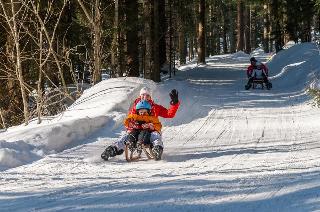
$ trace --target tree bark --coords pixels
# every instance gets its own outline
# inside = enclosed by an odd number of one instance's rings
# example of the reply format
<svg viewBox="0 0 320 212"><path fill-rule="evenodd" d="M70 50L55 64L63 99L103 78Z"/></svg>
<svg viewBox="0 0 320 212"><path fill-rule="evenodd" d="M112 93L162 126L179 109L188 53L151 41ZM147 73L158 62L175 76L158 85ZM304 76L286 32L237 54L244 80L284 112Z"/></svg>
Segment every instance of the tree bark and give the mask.
<svg viewBox="0 0 320 212"><path fill-rule="evenodd" d="M258 37L257 24L257 10L256 12L257 7L254 5L252 5L251 8L250 13L251 21L250 26L251 24L250 31L250 40L251 48L255 49L259 47L258 44L257 37Z"/></svg>
<svg viewBox="0 0 320 212"><path fill-rule="evenodd" d="M250 16L251 10L251 5L245 5L244 17L245 21L244 31L245 47L245 53L249 54L251 51L251 36L250 29L252 28L251 25L251 14Z"/></svg>
<svg viewBox="0 0 320 212"><path fill-rule="evenodd" d="M151 1L154 1L152 0L145 0L144 3L143 8L144 6L144 33L143 33L145 45L144 64L144 78L149 79L153 78L152 77L152 72L153 62L152 58L153 54L153 50L152 41L153 43L152 36L152 29L151 25L152 19L152 6Z"/></svg>
<svg viewBox="0 0 320 212"><path fill-rule="evenodd" d="M99 6L100 2L99 0L95 0L95 3L94 8L95 14L93 20L93 26L94 36L93 40L94 44L94 67L92 83L95 84L101 81L101 55L102 57L101 48L101 34L102 30L101 23L101 14Z"/></svg>
<svg viewBox="0 0 320 212"><path fill-rule="evenodd" d="M200 0L199 5L199 13L198 30L198 63L201 64L205 64L205 0Z"/></svg>
<svg viewBox="0 0 320 212"><path fill-rule="evenodd" d="M153 33L153 60L152 77L153 75L152 80L156 82L160 82L161 81L160 76L159 49L159 4L158 0L153 0L153 31L152 29Z"/></svg>
<svg viewBox="0 0 320 212"><path fill-rule="evenodd" d="M165 0L159 0L159 63L160 69L166 62L166 36L167 28L165 4Z"/></svg>
<svg viewBox="0 0 320 212"><path fill-rule="evenodd" d="M237 46L236 50L239 51L243 51L244 49L244 4L243 0L238 0L237 3L237 37Z"/></svg>
<svg viewBox="0 0 320 212"><path fill-rule="evenodd" d="M43 61L42 55L43 49L43 32L41 28L39 34L40 35L39 40L39 74L38 78L37 93L37 110L38 124L40 124L41 123L42 107L43 98L42 85L43 66L42 60Z"/></svg>
<svg viewBox="0 0 320 212"><path fill-rule="evenodd" d="M271 13L273 16L273 27L275 44L275 48L276 52L280 52L278 51L282 50L283 43L282 38L281 26L280 22L281 16L279 9L280 5L279 0L272 0Z"/></svg>
<svg viewBox="0 0 320 212"><path fill-rule="evenodd" d="M208 6L208 17L207 34L208 32L206 39L206 57L208 57L211 55L215 55L216 53L216 45L215 41L217 36L215 32L217 32L216 27L215 19L214 14L214 5L212 0L211 0L209 5Z"/></svg>
<svg viewBox="0 0 320 212"><path fill-rule="evenodd" d="M233 11L234 9L232 5L233 4L228 4L228 16L231 17L230 24L229 39L230 37L230 53L235 53L236 51L236 34L237 36L236 29L236 18Z"/></svg>
<svg viewBox="0 0 320 212"><path fill-rule="evenodd" d="M263 11L264 17L263 22L264 20L263 31L263 48L265 53L269 53L270 51L269 47L270 39L270 7L266 2L263 7Z"/></svg>
<svg viewBox="0 0 320 212"><path fill-rule="evenodd" d="M222 37L223 35L223 53L226 54L228 53L228 31L230 27L229 26L229 21L227 21L231 18L229 17L228 16L228 12L226 3L222 3L222 7L221 5L222 10L223 26Z"/></svg>
<svg viewBox="0 0 320 212"><path fill-rule="evenodd" d="M114 29L112 42L111 47L111 59L112 73L112 77L115 77L118 73L118 68L119 70L118 63L118 57L119 53L118 48L119 30L119 0L114 0L115 4L114 11Z"/></svg>
<svg viewBox="0 0 320 212"><path fill-rule="evenodd" d="M138 77L139 75L139 48L138 27L138 1L136 0L127 0L125 1L126 21L126 26L127 24L126 31L126 35L127 41L126 39L127 51L127 76L134 77Z"/></svg>
<svg viewBox="0 0 320 212"><path fill-rule="evenodd" d="M284 38L284 43L286 43L291 40L297 42L298 42L298 38L299 28L298 30L299 21L298 19L299 15L296 15L300 13L299 8L301 7L300 2L299 0L291 0L289 1L287 0L285 5L284 22L285 26L283 28L285 29ZM299 5L299 7L296 6Z"/></svg>
<svg viewBox="0 0 320 212"><path fill-rule="evenodd" d="M182 65L186 64L186 60L185 41L185 32L183 22L183 17L181 9L178 15L178 33L179 55L179 59L180 65ZM179 7L183 7L184 6L180 3Z"/></svg>
<svg viewBox="0 0 320 212"><path fill-rule="evenodd" d="M188 38L189 42L189 49L188 47L189 51L188 53L189 57L189 61L191 61L194 57L194 37L192 36Z"/></svg>

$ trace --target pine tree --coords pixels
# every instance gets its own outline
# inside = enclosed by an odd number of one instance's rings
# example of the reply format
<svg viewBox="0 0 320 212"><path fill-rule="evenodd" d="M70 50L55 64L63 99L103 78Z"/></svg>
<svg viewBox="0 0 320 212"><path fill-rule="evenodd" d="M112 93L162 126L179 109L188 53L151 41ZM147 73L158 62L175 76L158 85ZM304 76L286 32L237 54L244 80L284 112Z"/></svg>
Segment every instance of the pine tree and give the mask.
<svg viewBox="0 0 320 212"><path fill-rule="evenodd" d="M205 45L206 47L205 42L206 42L205 35L206 34L205 27L205 7L206 5L205 0L200 0L199 3L199 11L198 30L198 63L203 64L205 64L205 50L206 52Z"/></svg>

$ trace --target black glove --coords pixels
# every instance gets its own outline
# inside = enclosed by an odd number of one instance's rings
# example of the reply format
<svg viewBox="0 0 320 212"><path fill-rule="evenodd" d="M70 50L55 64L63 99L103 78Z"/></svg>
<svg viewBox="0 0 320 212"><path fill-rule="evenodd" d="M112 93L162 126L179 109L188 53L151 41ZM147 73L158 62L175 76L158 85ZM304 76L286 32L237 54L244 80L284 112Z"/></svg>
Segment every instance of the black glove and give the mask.
<svg viewBox="0 0 320 212"><path fill-rule="evenodd" d="M178 91L174 89L170 92L169 96L170 95L171 100L170 104L174 105L178 103L179 102L178 97Z"/></svg>

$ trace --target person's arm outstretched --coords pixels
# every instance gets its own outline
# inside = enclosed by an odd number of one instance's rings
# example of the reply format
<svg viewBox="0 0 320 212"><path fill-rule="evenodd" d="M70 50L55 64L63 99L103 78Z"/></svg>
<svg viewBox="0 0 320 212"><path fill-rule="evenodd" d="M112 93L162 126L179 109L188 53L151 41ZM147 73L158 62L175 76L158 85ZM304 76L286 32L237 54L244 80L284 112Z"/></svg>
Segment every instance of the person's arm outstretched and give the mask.
<svg viewBox="0 0 320 212"><path fill-rule="evenodd" d="M165 118L171 118L175 117L175 115L178 109L179 109L180 103L178 97L178 93L174 88L169 94L171 99L170 104L169 110L164 107L160 105L154 104L155 110L158 116Z"/></svg>

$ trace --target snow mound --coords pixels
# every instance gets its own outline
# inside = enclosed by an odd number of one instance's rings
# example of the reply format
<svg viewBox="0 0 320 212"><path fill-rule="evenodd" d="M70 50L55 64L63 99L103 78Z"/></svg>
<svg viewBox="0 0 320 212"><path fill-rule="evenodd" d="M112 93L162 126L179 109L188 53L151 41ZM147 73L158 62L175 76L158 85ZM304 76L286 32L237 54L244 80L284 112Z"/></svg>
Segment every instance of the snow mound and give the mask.
<svg viewBox="0 0 320 212"><path fill-rule="evenodd" d="M283 49L288 49L294 46L295 45L297 44L293 41L288 41L283 47Z"/></svg>
<svg viewBox="0 0 320 212"><path fill-rule="evenodd" d="M139 78L118 78L105 80L99 83L91 88L86 90L81 97L70 106L67 110L53 118L44 121L38 125L34 120L27 126L18 126L10 128L5 132L1 132L0 153L0 169L10 168L26 164L39 159L49 154L60 152L73 146L83 144L83 139L87 137L108 123L111 129L115 127L120 126L130 104L139 94L141 87L147 86L154 90L156 87L154 82Z"/></svg>
<svg viewBox="0 0 320 212"><path fill-rule="evenodd" d="M250 55L253 56L258 56L265 55L266 54L262 48L260 47L256 48L256 49L252 51Z"/></svg>
<svg viewBox="0 0 320 212"><path fill-rule="evenodd" d="M39 159L39 156L42 152L38 150L33 147L33 146L28 144L23 141L18 141L10 143L7 142L1 139L0 144L0 170L12 167L14 167L22 165L28 163L37 159Z"/></svg>
<svg viewBox="0 0 320 212"><path fill-rule="evenodd" d="M303 90L315 81L319 81L320 67L320 59L319 52L316 45L312 43L304 43L300 44L297 44L288 49L278 52L267 65L269 67L269 71L270 79L272 79L278 87L283 87L284 90L287 87L297 86Z"/></svg>
<svg viewBox="0 0 320 212"><path fill-rule="evenodd" d="M232 55L233 58L243 58L244 57L249 58L249 54L246 53L242 51L239 51L233 54Z"/></svg>
<svg viewBox="0 0 320 212"><path fill-rule="evenodd" d="M308 65L309 63L309 69L310 71L310 67L318 66L319 64L319 52L316 45L312 43L301 43L303 44L298 44L288 49L280 51L274 56L270 62L268 62L268 66L272 73L276 73L276 74L280 73L285 66L292 64L303 62L307 62Z"/></svg>

